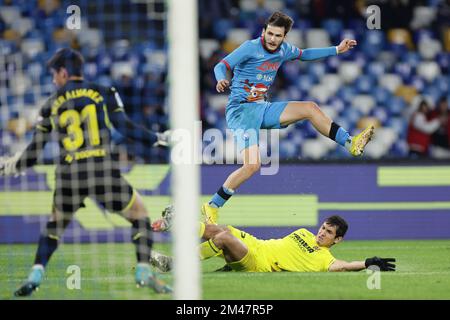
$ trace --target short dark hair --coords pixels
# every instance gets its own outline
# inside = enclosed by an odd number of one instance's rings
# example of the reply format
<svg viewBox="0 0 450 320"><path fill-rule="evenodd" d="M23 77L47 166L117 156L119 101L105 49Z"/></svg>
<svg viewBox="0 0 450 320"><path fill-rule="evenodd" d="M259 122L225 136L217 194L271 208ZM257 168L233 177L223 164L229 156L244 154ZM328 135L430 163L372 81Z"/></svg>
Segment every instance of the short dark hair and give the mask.
<svg viewBox="0 0 450 320"><path fill-rule="evenodd" d="M429 105L427 101L428 100L422 99L419 104L419 109L423 107L423 106L428 107L429 107Z"/></svg>
<svg viewBox="0 0 450 320"><path fill-rule="evenodd" d="M267 29L267 26L270 25L280 27L284 27L285 29L285 35L291 30L293 23L293 19L289 16L281 12L277 11L278 12L274 12L266 21L265 24L264 29Z"/></svg>
<svg viewBox="0 0 450 320"><path fill-rule="evenodd" d="M341 217L337 215L333 215L325 219L325 223L326 223L332 226L336 226L336 237L344 237L348 229L348 225L346 221Z"/></svg>
<svg viewBox="0 0 450 320"><path fill-rule="evenodd" d="M82 76L82 69L84 61L83 57L80 52L77 51L70 48L61 48L51 57L47 63L48 68L54 69L54 70L58 71L62 68L65 68L68 72L70 76Z"/></svg>

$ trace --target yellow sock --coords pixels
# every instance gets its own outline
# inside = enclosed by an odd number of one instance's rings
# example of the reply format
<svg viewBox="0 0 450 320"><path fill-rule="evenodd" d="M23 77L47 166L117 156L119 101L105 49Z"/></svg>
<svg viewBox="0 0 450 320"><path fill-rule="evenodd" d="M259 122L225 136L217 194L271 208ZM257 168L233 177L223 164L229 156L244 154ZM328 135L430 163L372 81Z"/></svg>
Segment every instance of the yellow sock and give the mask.
<svg viewBox="0 0 450 320"><path fill-rule="evenodd" d="M211 239L209 240L204 242L199 245L199 252L201 260L204 260L222 254L222 250L218 248L217 247L213 242Z"/></svg>

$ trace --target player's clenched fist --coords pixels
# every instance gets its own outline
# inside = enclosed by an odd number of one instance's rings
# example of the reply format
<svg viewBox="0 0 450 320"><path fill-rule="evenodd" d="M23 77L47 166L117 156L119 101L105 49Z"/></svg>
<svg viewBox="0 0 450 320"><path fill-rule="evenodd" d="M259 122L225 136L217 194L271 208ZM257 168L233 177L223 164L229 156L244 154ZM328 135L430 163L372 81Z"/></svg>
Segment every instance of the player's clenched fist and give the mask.
<svg viewBox="0 0 450 320"><path fill-rule="evenodd" d="M224 79L223 80L219 80L217 83L216 88L217 92L222 93L220 92L224 92L226 88L228 88L230 84L228 80Z"/></svg>
<svg viewBox="0 0 450 320"><path fill-rule="evenodd" d="M341 42L338 46L338 54L343 53L351 49L355 46L357 45L357 44L356 40L346 39L345 39L341 41Z"/></svg>

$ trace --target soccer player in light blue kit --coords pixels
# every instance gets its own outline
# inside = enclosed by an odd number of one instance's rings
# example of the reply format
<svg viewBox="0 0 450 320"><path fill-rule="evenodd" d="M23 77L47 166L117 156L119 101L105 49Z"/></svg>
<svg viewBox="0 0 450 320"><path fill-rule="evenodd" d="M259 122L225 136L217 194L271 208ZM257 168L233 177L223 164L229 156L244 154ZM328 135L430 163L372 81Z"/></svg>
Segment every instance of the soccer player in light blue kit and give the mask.
<svg viewBox="0 0 450 320"><path fill-rule="evenodd" d="M216 89L219 93L230 87L231 91L226 109L226 118L229 128L233 130L237 143L239 152L243 154L243 166L230 174L226 181L208 203L203 204L202 211L206 223L216 223L218 218L218 208L222 207L240 185L248 179L260 169L260 153L258 144L259 134L259 129L279 129L302 120L309 120L316 130L348 149L353 156L360 156L373 135L374 127L370 126L354 137L324 114L315 102L309 101L270 102L266 101L266 94L274 80L278 70L284 62L293 60L310 61L343 53L351 49L357 44L355 40L345 39L337 46L325 48L312 48L302 50L284 41L293 24L293 20L288 16L280 12L275 12L267 20L260 38L246 41L214 67L214 71L217 82ZM226 78L226 70L233 71L233 76L231 83Z"/></svg>

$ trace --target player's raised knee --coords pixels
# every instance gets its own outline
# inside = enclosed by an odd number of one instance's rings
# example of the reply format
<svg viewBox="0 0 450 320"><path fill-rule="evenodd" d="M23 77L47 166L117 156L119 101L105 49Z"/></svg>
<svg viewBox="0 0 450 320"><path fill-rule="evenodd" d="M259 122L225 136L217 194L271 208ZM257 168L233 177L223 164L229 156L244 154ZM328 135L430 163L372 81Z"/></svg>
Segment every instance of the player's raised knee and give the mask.
<svg viewBox="0 0 450 320"><path fill-rule="evenodd" d="M312 101L308 101L305 106L306 106L308 112L308 116L311 117L315 114L315 113L320 111L320 108L318 104Z"/></svg>
<svg viewBox="0 0 450 320"><path fill-rule="evenodd" d="M208 239L214 238L216 235L226 230L228 230L228 228L224 226L212 224L205 224L205 229L204 233L203 238Z"/></svg>
<svg viewBox="0 0 450 320"><path fill-rule="evenodd" d="M215 245L220 249L224 249L229 241L232 240L233 236L230 231L230 230L227 228L215 235L212 239Z"/></svg>
<svg viewBox="0 0 450 320"><path fill-rule="evenodd" d="M261 167L261 163L259 162L255 162L257 163L252 163L244 164L242 168L247 172L252 175L259 171Z"/></svg>

